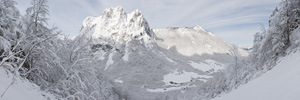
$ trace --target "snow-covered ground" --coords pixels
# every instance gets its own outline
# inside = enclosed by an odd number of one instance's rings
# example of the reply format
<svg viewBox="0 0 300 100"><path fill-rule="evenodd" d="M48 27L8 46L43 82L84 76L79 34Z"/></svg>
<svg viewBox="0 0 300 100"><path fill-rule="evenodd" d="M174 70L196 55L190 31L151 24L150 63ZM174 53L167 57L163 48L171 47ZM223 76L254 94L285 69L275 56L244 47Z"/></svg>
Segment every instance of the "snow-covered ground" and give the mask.
<svg viewBox="0 0 300 100"><path fill-rule="evenodd" d="M220 70L224 69L224 65L221 63L217 62L213 60L208 59L206 60L204 61L206 62L199 62L199 63L191 61L190 65L194 68L205 72L216 72Z"/></svg>
<svg viewBox="0 0 300 100"><path fill-rule="evenodd" d="M211 78L213 77L211 76L204 75L200 75L198 74L193 72L179 71L176 69L175 71L168 74L164 76L164 78L163 82L167 85L179 84L184 83L190 82L196 80L204 81L205 83L206 79Z"/></svg>
<svg viewBox="0 0 300 100"><path fill-rule="evenodd" d="M108 60L106 64L106 66L104 70L107 70L111 64L112 65L114 63L113 58L112 58L114 54L112 53L110 53L109 56Z"/></svg>
<svg viewBox="0 0 300 100"><path fill-rule="evenodd" d="M54 96L48 93L46 93L40 90L38 86L23 79L17 76L15 76L15 80L11 86L8 89L6 88L13 82L14 76L11 72L9 72L2 68L0 68L0 94L1 96L3 94L6 89L7 89L7 90L3 96L2 97L0 96L0 100L56 100Z"/></svg>
<svg viewBox="0 0 300 100"><path fill-rule="evenodd" d="M121 83L125 82L119 78L122 78L120 77L116 79L115 78L114 82Z"/></svg>
<svg viewBox="0 0 300 100"><path fill-rule="evenodd" d="M197 80L200 81L206 82L207 80L208 79L214 77L212 76L204 75L200 75L194 72L180 71L176 69L172 72L166 75L164 75L163 82L165 83L164 88L149 89L145 89L149 92L166 92L176 90L180 90L185 88L194 87L196 86L190 83L192 83Z"/></svg>
<svg viewBox="0 0 300 100"><path fill-rule="evenodd" d="M246 84L239 87L231 92L227 94L221 95L221 97L218 97L212 100L299 100L300 98L300 94L299 96L300 90L300 77L299 79L300 73L300 66L299 68L300 62L300 52L297 52L286 57L271 70L259 77L253 80Z"/></svg>
<svg viewBox="0 0 300 100"><path fill-rule="evenodd" d="M189 85L180 86L172 87L164 88L150 89L146 89L146 91L151 92L158 92L162 93L175 90L181 90L185 88L195 87L195 85L193 85L187 84Z"/></svg>

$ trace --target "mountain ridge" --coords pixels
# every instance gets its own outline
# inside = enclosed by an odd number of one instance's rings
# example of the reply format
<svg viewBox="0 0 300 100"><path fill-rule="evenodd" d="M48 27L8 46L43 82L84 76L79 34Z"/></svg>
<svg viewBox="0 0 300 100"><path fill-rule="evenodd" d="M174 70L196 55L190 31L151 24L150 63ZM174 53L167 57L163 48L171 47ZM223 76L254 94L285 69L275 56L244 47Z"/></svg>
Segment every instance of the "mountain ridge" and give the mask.
<svg viewBox="0 0 300 100"><path fill-rule="evenodd" d="M141 12L142 11L136 10L128 14L120 7L115 7L113 8L109 8L104 10L102 16L96 17L87 17L83 22L82 28L81 30L81 34L86 34L94 38L110 38L117 42L121 43L125 43L132 40L141 40L144 42L149 42L154 41L154 35L148 24L148 22L144 18Z"/></svg>

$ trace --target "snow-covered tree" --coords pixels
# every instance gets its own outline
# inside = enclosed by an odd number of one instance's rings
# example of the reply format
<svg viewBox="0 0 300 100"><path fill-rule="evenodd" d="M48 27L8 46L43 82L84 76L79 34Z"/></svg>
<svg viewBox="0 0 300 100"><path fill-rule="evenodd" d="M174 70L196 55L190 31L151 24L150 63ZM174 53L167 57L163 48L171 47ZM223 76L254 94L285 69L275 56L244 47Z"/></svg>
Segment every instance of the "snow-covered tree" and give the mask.
<svg viewBox="0 0 300 100"><path fill-rule="evenodd" d="M15 6L16 2L12 0L1 0L0 3L0 48L0 60L1 60L0 64L1 68L2 66L7 68L11 70L12 71L20 65L22 66L23 57L21 56L23 52L23 50L19 48L20 46L19 41L20 41L23 34L20 30L20 21L19 19L20 15L18 10Z"/></svg>
<svg viewBox="0 0 300 100"><path fill-rule="evenodd" d="M22 42L25 49L25 54L29 54L24 67L23 68L24 70L22 74L27 78L38 85L43 89L51 92L55 94L58 98L72 100L87 100L92 99L96 100L100 99L107 100L112 100L117 99L117 95L113 93L112 88L110 84L101 73L97 73L97 64L96 62L89 53L90 52L89 47L88 41L85 41L85 38L78 38L74 40L66 39L61 40L56 37L59 32L57 32L55 27L50 29L46 27L47 21L47 15L49 15L48 9L47 0L34 0L31 2L32 6L26 10L26 14L23 18L24 25L23 26L23 31L26 35L26 42Z"/></svg>
<svg viewBox="0 0 300 100"><path fill-rule="evenodd" d="M248 59L244 60L236 61L239 63L234 63L228 66L224 73L218 76L222 78L214 78L218 80L213 83L215 86L211 88L214 92L211 94L218 94L218 91L224 92L229 91L238 86L246 83L250 80L273 68L279 58L285 56L289 51L292 48L299 45L300 42L294 42L299 40L299 30L300 6L300 0L285 0L281 2L279 7L275 9L270 17L269 24L269 28L266 30L262 24L262 31L254 34L254 43L252 51ZM210 85L207 87L211 87Z"/></svg>
<svg viewBox="0 0 300 100"><path fill-rule="evenodd" d="M85 37L78 37L77 39L71 40L67 38L60 40L59 44L61 48L57 52L58 58L60 58L60 63L63 67L63 74L61 74L59 80L55 81L53 85L50 85L49 90L57 94L58 97L61 98L72 100L114 100L118 99L117 94L113 92L112 86L109 82L101 73L98 67L99 63L93 58L90 47L90 39L86 39Z"/></svg>
<svg viewBox="0 0 300 100"><path fill-rule="evenodd" d="M32 0L31 3L32 7L29 7L26 11L27 14L26 15L28 16L31 23L30 22L30 26L33 25L35 33L39 32L38 31L38 28L44 26L42 25L47 24L48 17L47 19L47 17L49 14L48 8L49 8L47 4L49 2L46 0Z"/></svg>
<svg viewBox="0 0 300 100"><path fill-rule="evenodd" d="M298 0L285 0L280 3L280 7L275 9L272 14L270 18L269 25L269 29L266 31L264 30L260 33L255 34L254 47L251 55L252 61L256 63L254 65L257 70L270 70L275 63L278 59L278 58L283 56L287 53L286 50L292 45L296 45L291 43L294 41L291 41L293 31L298 28L300 15L300 1Z"/></svg>
<svg viewBox="0 0 300 100"><path fill-rule="evenodd" d="M31 2L32 6L26 10L26 14L22 19L22 31L25 35L20 41L21 47L24 51L23 55L24 54L26 62L24 64L21 71L23 76L27 77L29 79L39 85L43 88L50 82L55 80L53 75L55 75L56 70L58 74L59 73L61 68L56 64L59 64L56 59L58 55L55 55L55 50L57 49L56 42L55 38L58 33L55 28L50 29L45 26L47 22L47 17L46 19L48 12L47 7L47 1L45 0L34 0ZM51 69L52 71L49 70Z"/></svg>

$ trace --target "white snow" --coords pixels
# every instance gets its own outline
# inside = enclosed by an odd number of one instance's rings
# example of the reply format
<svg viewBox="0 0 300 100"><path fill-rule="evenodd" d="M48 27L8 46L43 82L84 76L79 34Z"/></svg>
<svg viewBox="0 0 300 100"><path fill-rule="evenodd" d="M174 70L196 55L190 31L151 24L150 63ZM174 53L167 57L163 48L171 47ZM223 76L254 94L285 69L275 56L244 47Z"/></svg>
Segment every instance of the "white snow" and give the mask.
<svg viewBox="0 0 300 100"><path fill-rule="evenodd" d="M189 86L191 85L186 85L182 86L174 87L164 88L150 89L146 89L146 91L151 92L159 92L164 93L165 92L177 90L181 90L185 88L194 87L195 87L195 85Z"/></svg>
<svg viewBox="0 0 300 100"><path fill-rule="evenodd" d="M199 62L199 63L191 61L190 65L194 68L205 72L212 71L212 72L216 72L222 69L224 69L223 65L224 67L224 65L220 63L213 60L208 59L206 60L204 61L206 62Z"/></svg>
<svg viewBox="0 0 300 100"><path fill-rule="evenodd" d="M10 72L6 72L5 69L4 69L0 67L0 100L56 100L55 97L51 94L41 91L38 86L23 79L17 76L16 75L14 83L8 88L8 89L2 98L1 96L9 85L10 85L13 79L14 75Z"/></svg>
<svg viewBox="0 0 300 100"><path fill-rule="evenodd" d="M114 82L121 83L125 82L119 78L122 78L120 77L116 79L115 78Z"/></svg>
<svg viewBox="0 0 300 100"><path fill-rule="evenodd" d="M107 60L106 65L104 70L107 70L111 64L112 65L114 63L113 59L113 55L115 54L111 53L110 53L108 58L108 62Z"/></svg>
<svg viewBox="0 0 300 100"><path fill-rule="evenodd" d="M124 61L128 61L129 59L129 53L130 53L128 49L128 48L127 44L125 48L125 53L123 57L122 57Z"/></svg>
<svg viewBox="0 0 300 100"><path fill-rule="evenodd" d="M271 70L259 77L253 80L246 84L241 86L237 89L231 92L220 97L218 97L212 100L299 100L300 96L299 94L300 92L300 66L299 68L300 62L300 52L296 52L298 53L291 54L285 58L279 63Z"/></svg>
<svg viewBox="0 0 300 100"><path fill-rule="evenodd" d="M238 46L238 47L246 49L249 49L253 47L253 44L241 44L239 45Z"/></svg>
<svg viewBox="0 0 300 100"><path fill-rule="evenodd" d="M174 63L175 61L168 57L162 52L159 53L170 62Z"/></svg>
<svg viewBox="0 0 300 100"><path fill-rule="evenodd" d="M193 68L206 72L207 71L209 71L213 68L209 65L204 63L200 63L192 62L190 64Z"/></svg>
<svg viewBox="0 0 300 100"><path fill-rule="evenodd" d="M105 56L106 52L102 50L99 50L94 53L95 56L94 57L98 60L104 60L105 58Z"/></svg>
<svg viewBox="0 0 300 100"><path fill-rule="evenodd" d="M129 51L128 53L125 49L125 55L124 53L123 59L124 61L128 61L129 59Z"/></svg>
<svg viewBox="0 0 300 100"><path fill-rule="evenodd" d="M193 81L195 79L207 79L212 77L213 76L201 75L198 74L193 72L179 71L176 68L176 70L164 76L163 82L167 85L174 85L169 82L173 82L181 84L179 83L185 83Z"/></svg>
<svg viewBox="0 0 300 100"><path fill-rule="evenodd" d="M197 25L192 28L198 31L199 31L208 32L204 30L201 26Z"/></svg>

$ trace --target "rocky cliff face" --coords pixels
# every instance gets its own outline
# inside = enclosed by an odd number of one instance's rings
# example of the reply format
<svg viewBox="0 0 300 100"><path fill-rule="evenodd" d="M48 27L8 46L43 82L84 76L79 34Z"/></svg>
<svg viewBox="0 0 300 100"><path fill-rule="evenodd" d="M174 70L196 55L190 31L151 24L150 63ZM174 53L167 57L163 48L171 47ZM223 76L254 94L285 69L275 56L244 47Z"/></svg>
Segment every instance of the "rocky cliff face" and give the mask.
<svg viewBox="0 0 300 100"><path fill-rule="evenodd" d="M111 8L107 9L103 12L102 16L96 17L88 17L84 20L83 25L81 30L81 34L86 34L86 36L90 36L94 38L110 38L119 43L125 43L132 40L141 40L144 42L149 42L153 40L154 36L153 32L150 28L147 21L146 21L141 13L141 11L137 10L133 11L132 13L128 14L120 7L114 7L116 8Z"/></svg>

